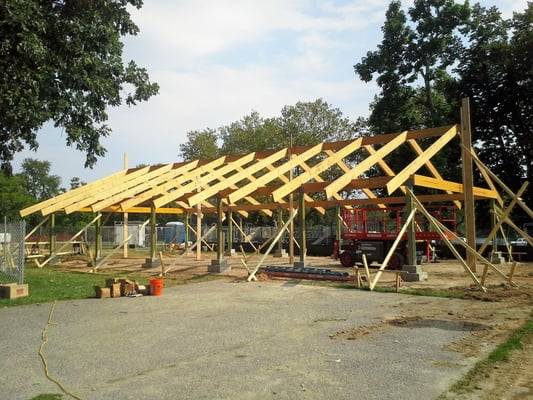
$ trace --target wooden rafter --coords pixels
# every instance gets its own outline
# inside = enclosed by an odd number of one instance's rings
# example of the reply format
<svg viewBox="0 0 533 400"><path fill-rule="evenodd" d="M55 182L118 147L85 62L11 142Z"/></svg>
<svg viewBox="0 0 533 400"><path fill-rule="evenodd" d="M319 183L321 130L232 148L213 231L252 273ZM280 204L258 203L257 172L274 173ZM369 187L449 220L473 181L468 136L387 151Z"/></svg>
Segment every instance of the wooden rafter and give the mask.
<svg viewBox="0 0 533 400"><path fill-rule="evenodd" d="M376 198L373 190L383 188L390 190L401 189L409 178L417 186L436 189L444 193L427 197L428 201L457 202L461 201L462 184L445 180L431 162L431 158L443 148L457 133L457 125L442 127L359 138L354 140L256 152L243 155L226 156L208 160L199 160L123 170L20 211L20 215L25 216L38 212L47 215L60 211L67 213L78 212L118 212L141 213L150 212L152 206L160 213L196 212L198 204L203 212L217 212L212 198L220 198L225 209L230 209L246 216L249 211L258 210L270 215L275 208L289 208L287 196L299 189L304 193L305 208L314 208L323 214L327 208L337 205L351 206L366 205L404 204L405 197ZM385 161L385 157L394 152L402 143L409 143L417 158L400 172L396 174ZM501 200L492 182L501 183L480 165L489 188L474 188L474 197ZM368 155L352 166L345 161L360 149L365 149ZM357 199L347 198L343 191L361 190L368 198ZM371 178L365 177L365 173L375 165L384 175ZM432 145L423 151L417 140L436 138ZM301 173L290 180L288 173L297 167ZM415 174L424 165L431 176ZM474 161L479 162L474 153ZM337 168L341 171L340 177Z"/></svg>

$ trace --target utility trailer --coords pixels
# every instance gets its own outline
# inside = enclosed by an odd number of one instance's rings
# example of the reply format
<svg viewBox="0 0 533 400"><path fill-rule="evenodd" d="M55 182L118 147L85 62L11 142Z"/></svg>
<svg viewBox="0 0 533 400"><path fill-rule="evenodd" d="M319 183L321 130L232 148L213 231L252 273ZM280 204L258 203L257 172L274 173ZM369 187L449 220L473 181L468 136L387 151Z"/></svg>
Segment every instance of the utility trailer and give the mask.
<svg viewBox="0 0 533 400"><path fill-rule="evenodd" d="M337 239L334 244L334 257L339 260L344 267L352 267L357 263L362 263L362 256L365 255L368 263L376 262L381 264L389 252L401 229L404 224L404 217L405 211L403 207L396 207L376 208L346 208L342 209L343 228L341 239ZM415 238L418 243L423 243L425 249L429 249L432 243L440 239L439 233L431 230L430 222L423 216L418 214L415 217ZM456 232L457 209L452 206L426 206L429 213L454 233ZM407 233L405 233L388 262L387 269L401 269L408 257L407 248Z"/></svg>

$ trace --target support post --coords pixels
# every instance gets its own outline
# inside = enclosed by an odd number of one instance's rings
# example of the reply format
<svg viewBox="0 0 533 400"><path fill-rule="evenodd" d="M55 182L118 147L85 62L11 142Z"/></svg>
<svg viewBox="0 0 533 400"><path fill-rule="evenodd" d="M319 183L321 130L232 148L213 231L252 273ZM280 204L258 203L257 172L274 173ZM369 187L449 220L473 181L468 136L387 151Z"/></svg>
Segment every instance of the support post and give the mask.
<svg viewBox="0 0 533 400"><path fill-rule="evenodd" d="M417 265L416 240L415 233L415 218L411 218L410 222L409 222L407 231L408 247L408 261L409 265L413 266ZM414 209L414 202L411 195L407 195L406 198L406 211L409 216ZM411 192L413 191L413 187L411 183L407 185Z"/></svg>
<svg viewBox="0 0 533 400"><path fill-rule="evenodd" d="M128 217L129 217L127 212L123 213L123 238L127 238L129 235L128 222L129 224ZM124 258L128 258L129 245L129 241L128 241L124 244L123 249L123 256ZM124 152L124 170L128 170L128 154Z"/></svg>
<svg viewBox="0 0 533 400"><path fill-rule="evenodd" d="M95 264L100 257L101 259L102 251L102 227L101 218L98 218L95 222L95 244L94 259Z"/></svg>
<svg viewBox="0 0 533 400"><path fill-rule="evenodd" d="M306 255L307 251L306 236L306 219L305 198L305 194L304 190L300 187L298 200L299 200L298 212L299 218L300 241L300 245L299 247L300 253L298 266L302 267L306 267Z"/></svg>
<svg viewBox="0 0 533 400"><path fill-rule="evenodd" d="M217 226L216 224L217 232L217 256L216 260L212 260L207 272L215 272L219 273L229 268L229 264L224 258L224 244L223 221L224 220L222 207L223 203L221 196L217 196Z"/></svg>
<svg viewBox="0 0 533 400"><path fill-rule="evenodd" d="M49 243L49 251L50 249L49 257L51 258L56 251L56 242L55 221L55 213L52 213L50 216L49 234L50 238Z"/></svg>
<svg viewBox="0 0 533 400"><path fill-rule="evenodd" d="M228 223L227 244L226 255L231 257L234 253L233 244L233 214L232 210L228 208L227 213L228 218L227 219Z"/></svg>
<svg viewBox="0 0 533 400"><path fill-rule="evenodd" d="M474 188L473 175L473 161L471 151L472 146L471 135L470 112L470 107L469 98L463 98L461 109L461 144L463 181L464 199L464 207L466 231L466 243L472 248L476 249L476 239L475 216L474 199L473 186ZM466 263L473 272L476 272L476 258L468 251L466 259Z"/></svg>
<svg viewBox="0 0 533 400"><path fill-rule="evenodd" d="M150 213L150 217L149 221L150 225L150 257L146 259L144 264L141 266L144 268L149 268L158 267L160 264L160 260L157 256L157 239L156 216L156 207L152 202ZM123 245L127 245L127 241L126 243Z"/></svg>

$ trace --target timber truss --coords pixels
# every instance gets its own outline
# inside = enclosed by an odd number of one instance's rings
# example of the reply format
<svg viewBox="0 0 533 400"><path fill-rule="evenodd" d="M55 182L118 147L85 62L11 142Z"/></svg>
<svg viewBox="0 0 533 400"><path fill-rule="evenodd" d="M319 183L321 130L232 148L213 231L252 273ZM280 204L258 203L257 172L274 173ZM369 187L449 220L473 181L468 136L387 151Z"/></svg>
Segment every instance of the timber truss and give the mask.
<svg viewBox="0 0 533 400"><path fill-rule="evenodd" d="M419 211L424 210L423 204L454 203L459 209L464 205L467 228L467 263L461 261L478 286L483 287L487 266L480 281L475 276L475 263L478 259L501 274L489 261L480 256L482 251L475 251L475 224L473 220L473 205L475 200L491 200L498 220L487 240L491 240L504 222L512 227L532 245L533 239L508 219L512 209L518 203L533 219L533 213L519 198L527 186L527 181L517 194L510 191L477 157L471 146L469 126L450 125L441 127L364 137L346 141L280 149L185 162L126 169L19 211L22 217L37 213L47 217L59 212L70 214L75 212L112 213L150 213L150 224L155 227L155 214L190 214L217 213L218 261L222 260L222 219L234 212L247 216L250 211L261 211L270 216L276 211L289 209L289 217L269 247L269 252L298 211L301 229L305 229L305 209L314 209L323 214L327 208L352 207L369 205L406 204L406 200L415 201ZM433 158L447 146L456 146L461 142L463 183L447 180L432 162ZM386 161L387 157L397 155L400 148L410 148L414 159L399 171L393 171ZM474 187L472 177L472 166L474 162L485 181L487 187ZM151 239L151 257L155 258L155 238ZM253 279L261 263L259 262L248 278ZM305 257L306 247L300 247L300 258ZM417 188L425 188L424 194L415 194ZM504 205L503 197L512 199L510 204ZM512 275L503 277L512 282ZM298 201L292 202L296 193ZM505 196L499 194L503 188Z"/></svg>
<svg viewBox="0 0 533 400"><path fill-rule="evenodd" d="M76 212L117 212L140 213L196 213L199 206L204 213L217 212L217 199L221 199L223 210L231 209L244 215L249 211L259 210L271 215L273 210L289 207L289 196L294 193L303 193L306 208L313 208L323 213L327 207L378 204L405 204L405 186L426 187L439 193L419 196L421 202L458 202L464 199L463 184L445 180L431 161L436 154L461 133L457 125L359 138L352 140L250 153L245 155L225 156L210 160L202 160L126 169L19 211L22 217L38 212L45 216L58 212L69 214ZM385 161L386 157L392 154L403 144L408 144L416 156L402 171L394 172ZM473 194L476 199L499 199L496 189L473 187ZM387 192L389 197L379 197L374 193L375 188ZM383 172L380 176L370 177L369 170ZM420 143L430 141L431 145L424 149ZM429 171L428 175L419 174L420 170Z"/></svg>

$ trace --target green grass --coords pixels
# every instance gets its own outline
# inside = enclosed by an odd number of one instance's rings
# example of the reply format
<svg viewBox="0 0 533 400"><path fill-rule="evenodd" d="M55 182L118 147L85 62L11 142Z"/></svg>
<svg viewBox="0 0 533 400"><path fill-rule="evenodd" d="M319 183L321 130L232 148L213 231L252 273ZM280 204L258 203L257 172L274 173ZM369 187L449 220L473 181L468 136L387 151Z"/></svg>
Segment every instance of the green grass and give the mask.
<svg viewBox="0 0 533 400"><path fill-rule="evenodd" d="M111 274L98 273L94 274L78 272L69 272L54 266L48 265L43 268L37 268L32 262L25 265L24 282L28 284L29 288L29 296L23 297L16 299L0 299L0 307L13 306L48 302L59 300L90 298L95 296L94 285L104 286L106 278L115 277L127 277L137 281L141 284L148 284L149 278L145 276L142 277L129 274L122 274L114 272Z"/></svg>
<svg viewBox="0 0 533 400"><path fill-rule="evenodd" d="M450 393L461 394L473 392L476 387L476 382L482 377L488 374L490 370L496 367L498 363L508 361L512 355L512 351L522 350L524 341L533 341L533 314L522 326L511 334L508 339L491 352L486 359L480 361L460 380L453 385L450 390ZM438 397L438 400L444 400L450 398L445 395Z"/></svg>

